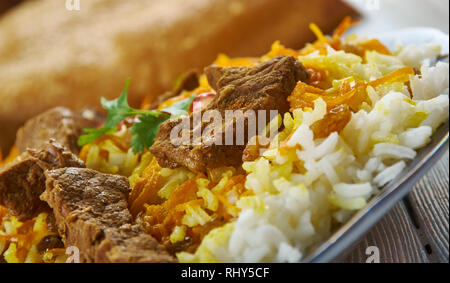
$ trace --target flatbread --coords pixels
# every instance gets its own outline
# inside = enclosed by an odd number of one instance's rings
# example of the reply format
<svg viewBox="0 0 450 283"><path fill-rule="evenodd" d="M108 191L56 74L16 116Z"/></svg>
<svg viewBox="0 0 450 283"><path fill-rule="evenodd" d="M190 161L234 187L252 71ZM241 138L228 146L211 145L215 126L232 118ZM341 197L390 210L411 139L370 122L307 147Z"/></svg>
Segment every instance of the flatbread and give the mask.
<svg viewBox="0 0 450 283"><path fill-rule="evenodd" d="M81 1L81 11L68 11L62 0L42 0L25 2L8 12L0 21L0 143L4 151L13 142L15 130L26 120L55 106L64 106L76 110L87 107L100 107L100 97L114 98L119 95L128 77L132 79L129 96L131 105L138 106L146 95L157 96L171 87L175 79L184 71L195 68L200 69L214 61L219 52L232 56L258 56L267 51L273 41L278 40L290 47L297 48L314 39L314 35L308 28L309 22L315 22L326 32L331 31L344 16L354 14L353 10L341 1L333 0L200 0L193 1L179 0L152 1L148 0L97 0Z"/></svg>

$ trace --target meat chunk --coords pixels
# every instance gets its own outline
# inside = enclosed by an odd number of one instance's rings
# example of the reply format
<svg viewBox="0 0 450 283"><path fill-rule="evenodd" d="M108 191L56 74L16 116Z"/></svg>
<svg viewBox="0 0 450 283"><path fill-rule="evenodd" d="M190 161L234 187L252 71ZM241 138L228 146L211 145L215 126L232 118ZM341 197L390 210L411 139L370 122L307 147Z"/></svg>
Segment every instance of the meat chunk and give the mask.
<svg viewBox="0 0 450 283"><path fill-rule="evenodd" d="M218 93L213 100L205 109L203 114L210 110L217 110L221 117L222 121L218 126L212 126L211 135L200 137L194 134L199 128L204 129L210 125L206 123L196 123L192 113L189 118L189 125L194 125L189 130L189 143L185 142L183 135L176 136L171 135L173 129L183 122L183 118L169 120L161 125L154 144L150 150L155 156L162 167L174 168L180 166L185 166L195 172L205 172L207 168L215 168L223 166L238 166L242 161L242 154L248 141L256 134L248 130L250 123L255 123L259 120L261 113L265 114L267 123L270 118L270 111L275 110L282 114L289 110L287 98L295 88L297 81L308 81L308 73L301 63L291 56L281 56L251 68L247 67L232 67L222 68L214 65L204 69L211 87ZM256 118L252 121L238 115L234 120L226 119L225 110L241 110L244 115L250 110L254 111ZM236 124L239 119L243 119L244 131L243 143L239 143L236 133ZM231 130L234 141L233 145L224 145L226 136ZM257 112L264 109L266 112Z"/></svg>
<svg viewBox="0 0 450 283"><path fill-rule="evenodd" d="M93 170L78 168L64 168L45 172L47 179L45 192L41 195L41 199L46 201L53 210L56 220L58 230L66 246L75 246L79 248L82 262L161 262L174 261L158 243L137 224L133 224L133 220L128 208L129 185L127 178L119 176L103 174Z"/></svg>
<svg viewBox="0 0 450 283"><path fill-rule="evenodd" d="M66 150L60 145L52 141L44 146L39 150L28 150L20 155L16 160L0 171L0 204L6 207L12 215L16 216L21 220L31 219L39 213L50 209L45 202L41 201L39 197L45 189L45 181L44 170L67 167L84 167L84 163L74 155Z"/></svg>
<svg viewBox="0 0 450 283"><path fill-rule="evenodd" d="M83 128L92 128L96 126L98 122L94 118L88 119L79 114L77 114L66 108L57 107L43 113L27 121L25 125L18 131L16 141L16 146L19 152L23 152L29 149L37 149L52 138L75 154L79 154L79 149L77 142L79 137L83 132Z"/></svg>

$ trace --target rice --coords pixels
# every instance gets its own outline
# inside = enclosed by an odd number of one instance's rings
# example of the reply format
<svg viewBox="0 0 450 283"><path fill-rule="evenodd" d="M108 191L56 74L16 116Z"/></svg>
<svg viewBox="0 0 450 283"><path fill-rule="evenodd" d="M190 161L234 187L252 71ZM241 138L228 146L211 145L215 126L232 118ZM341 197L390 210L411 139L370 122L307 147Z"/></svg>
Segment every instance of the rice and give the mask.
<svg viewBox="0 0 450 283"><path fill-rule="evenodd" d="M439 62L433 67L429 67L425 65L421 67L421 76L416 76L411 79L411 88L414 94L414 97L419 100L426 100L431 99L435 97L448 91L445 86L449 84L449 77L445 75L449 73L449 65L445 63Z"/></svg>
<svg viewBox="0 0 450 283"><path fill-rule="evenodd" d="M405 169L407 160L415 159L416 151L428 143L434 130L448 118L448 64L440 63L430 68L426 63L421 67L422 73L411 78L412 100L407 88L394 83L380 88L368 87L367 91L374 97L372 106L367 105L352 115L351 120L340 134L332 133L325 139L315 139L310 125L324 117L328 105L321 99L316 100L313 110L297 110L295 117L288 113L283 120L288 122L280 136L289 136L286 148L276 147L256 161L244 163L243 168L248 172L245 185L254 195L240 198L237 205L241 210L237 218L225 226L217 228L207 235L195 253L178 253L181 262L299 262L310 248L329 237L338 223L343 223L358 210L366 206L370 198ZM376 79L407 64L421 62L436 55L437 50L432 45L423 47L432 50L418 52L422 47L405 47L399 56L382 55L371 52L367 54L367 63L341 51L325 55L311 54L299 58L306 65L325 65L332 69L331 73L337 80L350 75L361 78Z"/></svg>
<svg viewBox="0 0 450 283"><path fill-rule="evenodd" d="M389 167L383 169L373 180L374 183L380 187L386 184L392 180L399 174L401 173L406 166L406 164L403 160Z"/></svg>
<svg viewBox="0 0 450 283"><path fill-rule="evenodd" d="M441 50L441 46L433 43L430 43L420 46L411 45L407 46L398 46L396 52L396 57L402 61L406 65L408 65L417 69L421 68L424 64L429 65L435 62L436 58L440 55Z"/></svg>
<svg viewBox="0 0 450 283"><path fill-rule="evenodd" d="M375 145L373 151L372 150L372 155L376 157L380 157L396 159L414 159L416 155L416 152L412 149L405 146L402 146L390 143L380 143Z"/></svg>
<svg viewBox="0 0 450 283"><path fill-rule="evenodd" d="M299 108L276 118L267 126L267 130L279 128L279 133L273 138L269 147L258 160L243 163L244 176L233 168L218 168L203 176L181 169L161 169L149 152L136 156L107 139L87 147L84 154L89 167L108 173L118 173L129 177L133 189L130 198L130 207L134 216L139 214L148 227L147 231L161 242L177 245L190 238L195 240L188 250L177 253L177 258L182 262L298 262L316 245L327 239L340 224L344 223L357 211L365 207L370 199L407 167L407 161L416 158L416 150L426 145L431 139L432 134L448 117L448 82L449 65L441 62L431 66L439 48L431 44L420 47L400 47L391 55L385 49L367 51L364 58L332 47L319 42L316 46L306 48L304 53L286 49L279 43L274 44L271 51L261 60L268 60L275 56L294 53L305 66L312 68L325 68L331 81L331 90L339 90L341 84L348 82L350 86L360 81L370 82L359 90L366 93L356 110L354 103L350 120L341 131L329 133L325 138L315 138L314 125L326 118L330 106L323 96L310 102L311 107ZM217 61L224 66L255 64L252 60L231 59L222 55ZM411 67L420 68L422 74L405 76L410 82L410 90L400 78L411 72ZM203 76L201 82L203 90L209 87ZM348 41L357 45L359 39L352 38ZM126 132L117 134L124 139ZM396 71L401 77L392 76Z"/></svg>
<svg viewBox="0 0 450 283"><path fill-rule="evenodd" d="M46 213L42 213L32 219L25 222L18 221L16 217L7 215L6 210L0 206L0 254L7 263L31 263L54 262L65 262L66 258L65 253L61 254L53 255L51 250L43 254L38 250L38 246L42 240L46 237L55 235L55 233L48 230L46 220L48 215Z"/></svg>
<svg viewBox="0 0 450 283"><path fill-rule="evenodd" d="M288 100L292 108L290 112L278 116L267 125L266 133L280 130L257 160L243 163L242 168L223 167L208 170L207 174L196 174L184 168L171 169L161 168L151 153L135 154L131 151L129 129L123 127L118 133L104 137L84 147L80 155L88 167L106 173L128 176L132 190L129 199L130 212L146 225L147 232L168 248L178 248L176 255L180 262L298 262L315 246L328 239L335 229L345 222L356 212L366 206L370 199L407 167L407 162L415 158L418 150L429 142L433 133L448 118L449 104L448 91L449 64L439 62L433 66L436 57L440 52L439 46L428 44L424 46L399 46L393 53L375 39L363 39L353 36L344 41L339 40L343 27L331 38L326 38L315 28L320 40L299 51L288 49L275 41L269 53L260 58L243 58L231 59L222 54L215 62L221 66L251 66L281 55L295 56L319 78L325 74L327 80L318 80L308 85L299 82ZM48 254L39 257L35 245L27 245L27 257L17 258L19 245L3 240L2 234L12 233L0 231L0 251L8 261L42 261L48 258L59 259ZM341 125L329 111L343 104L349 107L346 124L331 131L320 126L324 120L331 119L331 126ZM199 80L202 93L211 89L204 74ZM12 218L1 222L4 228L21 226ZM357 51L351 52L344 51L349 46ZM422 70L416 75L413 68ZM42 226L39 231L47 231Z"/></svg>
<svg viewBox="0 0 450 283"><path fill-rule="evenodd" d="M425 146L430 140L433 131L431 127L429 126L420 126L422 127L412 128L407 130L399 135L399 138L400 144L408 148L415 150Z"/></svg>

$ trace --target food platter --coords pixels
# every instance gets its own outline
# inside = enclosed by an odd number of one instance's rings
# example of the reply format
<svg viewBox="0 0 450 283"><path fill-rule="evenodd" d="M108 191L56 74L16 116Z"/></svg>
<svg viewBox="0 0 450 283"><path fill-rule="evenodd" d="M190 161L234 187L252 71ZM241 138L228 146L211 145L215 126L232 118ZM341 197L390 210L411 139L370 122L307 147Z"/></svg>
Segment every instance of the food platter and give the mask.
<svg viewBox="0 0 450 283"><path fill-rule="evenodd" d="M348 16L330 37L325 37L318 26L312 23L311 28L318 40L299 51L287 48L275 41L268 54L260 58L230 58L222 56L201 75L188 73L158 106L143 104L142 109L134 109L127 103L129 79L117 100L100 99L108 114L105 120L58 106L29 120L18 132L14 151L5 159L8 165L0 174L0 206L4 227L16 227L2 232L5 262L65 262L64 247L79 247L82 262L331 262L342 256L411 190L413 186L448 149L448 64L441 62L447 60L448 36L436 30L419 28L359 37L350 35L345 41L340 40L355 22ZM245 137L236 120L228 120L226 111L258 111L271 108L284 112L269 121L263 120L263 132L255 136L256 144L245 141L246 148L226 141L228 129L237 137ZM24 220L32 228L32 239L16 243ZM202 128L203 122L215 129L212 133L205 130L197 141L195 129ZM210 122L200 115L218 114L217 121ZM51 238L59 245L36 247ZM104 231L105 237L97 240L96 231ZM274 138L271 128L282 129ZM52 230L52 215L59 231ZM34 188L24 199L20 193ZM259 143L260 139L269 141L265 148Z"/></svg>

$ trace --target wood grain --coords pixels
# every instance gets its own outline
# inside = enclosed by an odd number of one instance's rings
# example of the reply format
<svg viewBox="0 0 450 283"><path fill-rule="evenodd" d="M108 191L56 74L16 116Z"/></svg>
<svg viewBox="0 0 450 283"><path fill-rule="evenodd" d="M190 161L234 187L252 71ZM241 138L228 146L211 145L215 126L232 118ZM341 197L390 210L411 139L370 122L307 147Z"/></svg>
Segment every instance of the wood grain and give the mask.
<svg viewBox="0 0 450 283"><path fill-rule="evenodd" d="M443 159L416 185L406 200L410 205L410 214L423 243L427 250L431 262L449 262L449 156L447 152Z"/></svg>
<svg viewBox="0 0 450 283"><path fill-rule="evenodd" d="M371 230L348 256L337 262L352 263L365 263L367 259L366 250L369 246L374 246L378 248L380 252L380 263L422 263L429 262L426 253L419 236L408 214L408 212L403 202L400 202Z"/></svg>
<svg viewBox="0 0 450 283"><path fill-rule="evenodd" d="M443 158L420 180L405 199L391 210L361 241L348 255L336 261L350 263L363 263L367 261L366 249L370 246L377 246L380 251L380 263L414 263L437 262L449 262L449 156L447 152Z"/></svg>

